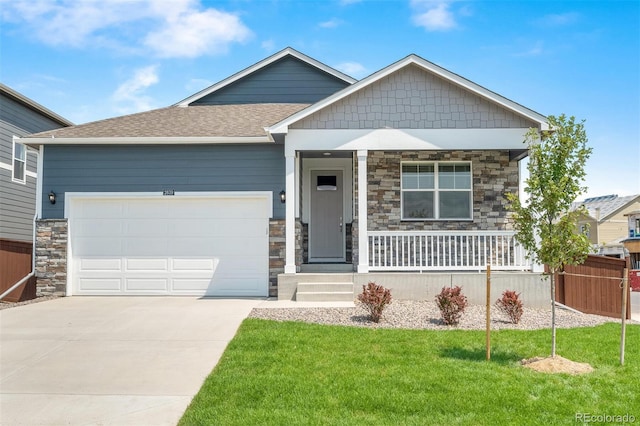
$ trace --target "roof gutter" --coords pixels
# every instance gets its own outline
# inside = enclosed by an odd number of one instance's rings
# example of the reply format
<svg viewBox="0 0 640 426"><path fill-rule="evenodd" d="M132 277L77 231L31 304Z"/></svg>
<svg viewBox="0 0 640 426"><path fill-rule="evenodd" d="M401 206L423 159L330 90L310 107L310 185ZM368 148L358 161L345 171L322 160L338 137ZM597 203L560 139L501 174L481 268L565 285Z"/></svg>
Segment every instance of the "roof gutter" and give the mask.
<svg viewBox="0 0 640 426"><path fill-rule="evenodd" d="M28 146L57 145L164 145L189 144L244 144L267 143L273 143L269 136L263 136L220 137L137 137L133 136L129 137L94 137L90 138L76 137L29 137L17 138L22 143Z"/></svg>

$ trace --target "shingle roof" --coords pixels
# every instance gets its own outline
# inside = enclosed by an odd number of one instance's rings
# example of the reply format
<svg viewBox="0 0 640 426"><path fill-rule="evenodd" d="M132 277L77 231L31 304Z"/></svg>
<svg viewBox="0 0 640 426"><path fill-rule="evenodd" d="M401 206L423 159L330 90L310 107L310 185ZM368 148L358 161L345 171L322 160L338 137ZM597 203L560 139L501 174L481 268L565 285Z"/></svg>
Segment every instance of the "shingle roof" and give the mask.
<svg viewBox="0 0 640 426"><path fill-rule="evenodd" d="M106 138L129 137L256 137L267 135L264 128L282 120L292 114L305 108L309 104L243 104L241 105L209 105L182 107L174 106L92 122L85 124L34 134L24 138Z"/></svg>
<svg viewBox="0 0 640 426"><path fill-rule="evenodd" d="M616 195L610 195L588 198L583 201L577 202L573 204L574 208L584 205L588 212L589 216L595 219L597 218L597 209L600 209L599 218L600 221L604 220L611 215L636 199L640 198L640 194L635 195L620 197Z"/></svg>

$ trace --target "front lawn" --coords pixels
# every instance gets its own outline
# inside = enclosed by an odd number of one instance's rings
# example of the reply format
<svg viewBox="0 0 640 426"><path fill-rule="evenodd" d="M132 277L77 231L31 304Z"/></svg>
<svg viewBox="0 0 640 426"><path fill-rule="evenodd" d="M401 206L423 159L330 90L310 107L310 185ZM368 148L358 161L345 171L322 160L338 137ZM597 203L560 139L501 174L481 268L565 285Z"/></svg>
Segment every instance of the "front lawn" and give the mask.
<svg viewBox="0 0 640 426"><path fill-rule="evenodd" d="M194 399L181 420L180 425L302 425L306 424L423 425L576 424L576 414L620 416L628 414L640 422L640 326L628 326L625 366L619 366L620 325L612 323L596 327L558 330L558 354L571 360L590 363L596 371L582 376L556 375L534 372L519 365L520 359L548 355L550 348L550 330L492 332L492 361L485 362L484 331L446 331L370 329L248 319L241 326L219 363Z"/></svg>

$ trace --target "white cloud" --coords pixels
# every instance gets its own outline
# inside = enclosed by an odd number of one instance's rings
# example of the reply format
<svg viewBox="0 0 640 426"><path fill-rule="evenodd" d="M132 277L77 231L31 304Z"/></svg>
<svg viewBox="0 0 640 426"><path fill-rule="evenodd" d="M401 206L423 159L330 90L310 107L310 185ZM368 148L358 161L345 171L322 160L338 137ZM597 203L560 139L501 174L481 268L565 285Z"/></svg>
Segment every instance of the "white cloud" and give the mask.
<svg viewBox="0 0 640 426"><path fill-rule="evenodd" d="M124 114L145 111L156 108L152 98L144 93L147 88L159 82L157 70L157 65L153 65L135 70L133 76L120 85L113 94L111 98L117 105L116 108L120 114Z"/></svg>
<svg viewBox="0 0 640 426"><path fill-rule="evenodd" d="M321 28L334 28L342 24L341 20L337 18L331 18L331 19L327 21L321 22L317 25Z"/></svg>
<svg viewBox="0 0 640 426"><path fill-rule="evenodd" d="M165 23L159 30L151 32L145 37L144 44L154 50L160 57L196 57L205 54L216 54L226 52L230 43L246 41L251 34L250 30L244 25L236 15L211 9L200 11L189 8L180 11L176 8L164 17Z"/></svg>
<svg viewBox="0 0 640 426"><path fill-rule="evenodd" d="M356 62L344 62L333 67L350 76L358 78L365 76L368 72L366 68L362 65Z"/></svg>
<svg viewBox="0 0 640 426"><path fill-rule="evenodd" d="M126 51L139 51L151 49L158 57L191 57L225 52L231 43L242 42L251 37L251 32L241 21L238 15L211 8L203 8L199 0L61 0L54 2L47 0L2 0L2 20L14 24L27 31L38 40L49 45L78 48L99 46Z"/></svg>
<svg viewBox="0 0 640 426"><path fill-rule="evenodd" d="M456 28L457 24L454 13L450 10L451 0L412 0L411 5L414 11L412 19L415 25L423 27L428 31L446 31Z"/></svg>

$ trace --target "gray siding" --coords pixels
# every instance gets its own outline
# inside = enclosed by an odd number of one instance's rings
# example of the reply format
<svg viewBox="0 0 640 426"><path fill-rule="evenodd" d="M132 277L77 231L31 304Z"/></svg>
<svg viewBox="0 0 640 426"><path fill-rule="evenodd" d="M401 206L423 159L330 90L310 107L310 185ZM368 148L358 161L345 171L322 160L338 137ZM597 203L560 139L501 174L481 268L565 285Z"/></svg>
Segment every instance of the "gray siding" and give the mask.
<svg viewBox="0 0 640 426"><path fill-rule="evenodd" d="M207 105L261 103L314 103L344 88L350 84L293 57L285 57L243 78L192 103L192 105Z"/></svg>
<svg viewBox="0 0 640 426"><path fill-rule="evenodd" d="M35 178L26 175L26 184L12 182L10 170L0 169L0 239L6 239L22 241L32 241L32 223L35 212L36 182ZM44 116L9 97L0 93L0 162L12 166L13 144L13 136L22 136L32 133L49 130L61 127L60 124ZM27 151L27 171L36 173L37 168L37 154L31 151Z"/></svg>
<svg viewBox="0 0 640 426"><path fill-rule="evenodd" d="M26 184L22 184L11 181L11 171L0 168L0 238L4 239L20 241L31 241L33 237L32 230L35 207L36 179L27 177Z"/></svg>
<svg viewBox="0 0 640 426"><path fill-rule="evenodd" d="M536 127L536 124L490 101L412 65L398 71L291 126L300 129L331 129L392 128L430 129L447 128L463 129L470 128L523 128Z"/></svg>
<svg viewBox="0 0 640 426"><path fill-rule="evenodd" d="M259 145L169 145L67 146L46 146L44 151L43 206L42 218L47 219L64 217L64 193L69 192L160 192L166 189L178 191L273 191L274 219L284 218L284 205L279 200L279 192L285 188L285 172L283 146L272 144ZM57 202L53 206L48 200L48 194L51 190L57 194Z"/></svg>

